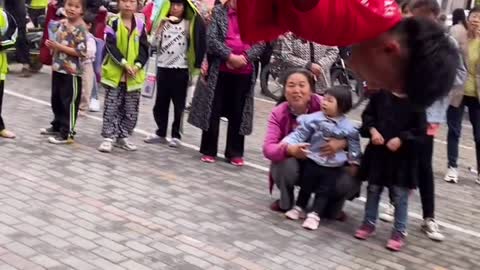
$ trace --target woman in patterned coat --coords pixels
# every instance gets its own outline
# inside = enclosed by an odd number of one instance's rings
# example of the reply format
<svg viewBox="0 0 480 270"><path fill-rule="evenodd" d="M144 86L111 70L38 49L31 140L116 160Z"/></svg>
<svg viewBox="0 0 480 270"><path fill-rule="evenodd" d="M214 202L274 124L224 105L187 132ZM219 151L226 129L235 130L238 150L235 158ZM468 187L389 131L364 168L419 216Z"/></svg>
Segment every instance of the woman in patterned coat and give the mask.
<svg viewBox="0 0 480 270"><path fill-rule="evenodd" d="M229 162L236 166L244 165L243 157L244 151L244 136L252 133L254 110L254 92L255 80L253 63L262 54L264 47L263 43L251 46L241 40L236 11L236 0L230 0L221 5L216 5L213 10L212 21L207 32L207 56L209 68L205 78L198 81L188 121L193 125L203 130L200 151L203 155L202 161L209 163L215 162L218 148L219 122L222 115L228 119L227 145L225 151L225 156Z"/></svg>

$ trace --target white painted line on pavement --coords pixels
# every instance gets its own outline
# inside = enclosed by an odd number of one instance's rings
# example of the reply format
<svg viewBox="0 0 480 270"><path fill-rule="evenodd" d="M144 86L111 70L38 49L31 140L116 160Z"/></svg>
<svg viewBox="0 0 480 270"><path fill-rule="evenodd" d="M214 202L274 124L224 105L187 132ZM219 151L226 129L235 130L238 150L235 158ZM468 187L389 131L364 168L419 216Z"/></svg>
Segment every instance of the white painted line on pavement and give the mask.
<svg viewBox="0 0 480 270"><path fill-rule="evenodd" d="M470 235L476 237L480 238L480 233L472 230L465 229L461 227L445 222L437 221L438 224L442 226L451 230ZM6 94L13 96L36 103L48 106L51 106L50 103L36 98L31 97L21 94L13 92L9 90L5 90ZM249 162L245 162L245 165L267 173L269 172L269 168L261 165ZM409 212L408 215L414 219L423 220L423 216L419 214L413 212ZM191 144L186 143L182 143L183 147L185 147L197 151L199 150L199 147ZM135 129L135 132L147 136L151 134L151 133L144 130L139 129ZM93 116L87 114L86 117L100 122L104 120L99 117ZM365 197L360 197L359 200L363 202L367 202ZM225 157L221 154L218 155L222 158ZM384 208L386 204L382 203L381 204Z"/></svg>

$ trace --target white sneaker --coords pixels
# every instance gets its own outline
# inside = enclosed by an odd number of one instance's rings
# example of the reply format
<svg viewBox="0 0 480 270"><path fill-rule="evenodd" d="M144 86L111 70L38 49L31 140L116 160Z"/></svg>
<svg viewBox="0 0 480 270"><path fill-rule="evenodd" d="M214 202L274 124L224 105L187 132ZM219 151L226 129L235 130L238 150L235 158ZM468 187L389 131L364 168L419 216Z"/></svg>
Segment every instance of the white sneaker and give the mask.
<svg viewBox="0 0 480 270"><path fill-rule="evenodd" d="M144 140L145 143L152 144L167 144L168 142L168 141L165 137L161 137L155 134L150 134L152 135L147 136Z"/></svg>
<svg viewBox="0 0 480 270"><path fill-rule="evenodd" d="M387 207L385 208L383 213L380 213L379 217L382 221L390 223L394 221L394 217L395 207L391 204L389 203Z"/></svg>
<svg viewBox="0 0 480 270"><path fill-rule="evenodd" d="M104 139L104 140L98 148L98 151L105 153L109 153L112 152L113 146L113 139L111 139L107 138L109 139Z"/></svg>
<svg viewBox="0 0 480 270"><path fill-rule="evenodd" d="M137 145L136 147L133 143L129 142L127 138L118 138L114 144L113 146L116 147L120 148L127 151L136 151L137 149Z"/></svg>
<svg viewBox="0 0 480 270"><path fill-rule="evenodd" d="M458 173L457 169L453 167L449 167L445 176L444 179L447 182L454 183L458 183Z"/></svg>
<svg viewBox="0 0 480 270"><path fill-rule="evenodd" d="M182 141L180 139L176 138L172 138L169 143L169 147L176 148L181 147L182 145Z"/></svg>
<svg viewBox="0 0 480 270"><path fill-rule="evenodd" d="M285 213L285 215L288 219L295 220L301 219L305 218L305 214L306 215L303 209L297 206L295 206L295 207Z"/></svg>
<svg viewBox="0 0 480 270"><path fill-rule="evenodd" d="M100 101L98 99L92 98L90 102L89 111L92 112L99 112L100 110Z"/></svg>
<svg viewBox="0 0 480 270"><path fill-rule="evenodd" d="M442 241L446 238L445 237L444 235L440 233L439 227L435 220L431 218L428 218L424 220L421 226L422 230L431 240L438 241Z"/></svg>
<svg viewBox="0 0 480 270"><path fill-rule="evenodd" d="M307 217L302 225L303 228L310 230L317 230L319 226L320 220L320 218L317 213L312 212L307 215Z"/></svg>

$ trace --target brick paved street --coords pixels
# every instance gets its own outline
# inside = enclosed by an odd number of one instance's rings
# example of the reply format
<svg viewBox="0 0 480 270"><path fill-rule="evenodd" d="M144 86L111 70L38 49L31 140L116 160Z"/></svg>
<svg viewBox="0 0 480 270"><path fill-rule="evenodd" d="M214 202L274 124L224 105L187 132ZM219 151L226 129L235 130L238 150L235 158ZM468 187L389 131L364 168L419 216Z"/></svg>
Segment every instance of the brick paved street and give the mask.
<svg viewBox="0 0 480 270"><path fill-rule="evenodd" d="M442 180L446 162L445 129L438 139L435 150L436 198L437 217L447 238L443 243L432 242L420 231L421 211L417 192L411 197L408 245L402 253L391 253L384 248L391 225L379 222L378 234L367 242L356 241L352 235L363 215L363 199L348 203L345 209L350 218L344 223L327 221L315 232L304 231L297 222L288 221L281 215L267 210L273 199L267 192L267 165L261 153L261 145L269 112L273 104L256 100L255 133L246 139L246 159L250 164L239 170L224 162L209 165L199 162L200 155L191 146L198 146L200 131L185 123L185 147L179 150L157 145L152 146L141 143L144 136L155 128L151 112L152 100L143 99L138 129L133 140L140 147L137 152L129 153L116 149L111 155L99 153L96 149L100 142L101 113L93 113L79 120L75 145L68 146L52 146L39 133L39 128L48 127L52 114L48 104L50 96L50 78L48 70L25 80L11 74L7 81L3 115L7 124L19 137L14 141L0 140L0 270L13 269L105 269L109 270L124 269L140 270L147 269L225 269L229 270L244 269L321 269L406 269L433 270L480 269L480 186L474 184L474 176L466 169L476 163L470 124L465 122L460 161L462 179L458 185L447 184ZM354 119L359 119L359 111L351 113ZM225 145L222 138L220 150Z"/></svg>

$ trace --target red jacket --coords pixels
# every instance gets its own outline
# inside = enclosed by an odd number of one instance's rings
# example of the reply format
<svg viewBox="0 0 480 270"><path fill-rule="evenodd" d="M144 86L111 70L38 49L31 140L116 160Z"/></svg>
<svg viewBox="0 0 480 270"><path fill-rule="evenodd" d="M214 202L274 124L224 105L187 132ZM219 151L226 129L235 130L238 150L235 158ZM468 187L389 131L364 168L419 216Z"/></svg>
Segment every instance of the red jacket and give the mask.
<svg viewBox="0 0 480 270"><path fill-rule="evenodd" d="M346 46L374 38L390 29L398 23L402 17L398 6L394 0L237 0L239 24L241 29L242 39L249 42L268 41L275 39L280 35L289 31L303 38L323 45L340 46Z"/></svg>

